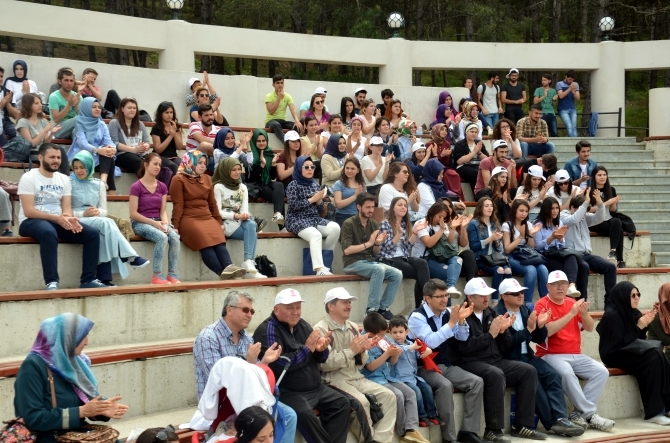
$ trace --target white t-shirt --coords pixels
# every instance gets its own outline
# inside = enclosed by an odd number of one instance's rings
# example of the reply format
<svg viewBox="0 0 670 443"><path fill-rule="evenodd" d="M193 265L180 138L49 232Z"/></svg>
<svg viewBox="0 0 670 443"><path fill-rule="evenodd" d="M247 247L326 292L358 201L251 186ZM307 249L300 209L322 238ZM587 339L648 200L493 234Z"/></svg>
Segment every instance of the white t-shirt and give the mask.
<svg viewBox="0 0 670 443"><path fill-rule="evenodd" d="M517 189L516 197L517 196L524 194L528 195L527 201L529 202L539 197L540 193L539 189L534 190L529 193L524 192L524 187L520 185ZM541 208L542 200L536 206L530 209L529 214L539 214ZM531 219L535 219L532 216Z"/></svg>
<svg viewBox="0 0 670 443"><path fill-rule="evenodd" d="M582 172L582 176L587 174L587 168L588 164L583 164L585 165L579 164L580 167ZM579 186L584 189L588 188L587 187L587 182L589 181L583 181Z"/></svg>
<svg viewBox="0 0 670 443"><path fill-rule="evenodd" d="M418 213L425 216L430 208L436 201L431 187L424 183L419 183L417 187L419 194L420 199L420 203Z"/></svg>
<svg viewBox="0 0 670 443"><path fill-rule="evenodd" d="M403 197L408 198L408 195L404 192L397 191L393 185L388 183L381 187L378 196L378 205L383 208L385 212L389 210L392 200L397 197Z"/></svg>
<svg viewBox="0 0 670 443"><path fill-rule="evenodd" d="M483 95L480 100L482 104L489 112L494 114L498 112L497 96L499 90L498 86L494 84L491 88L487 85ZM483 85L479 85L477 89L477 93L481 95L483 89Z"/></svg>
<svg viewBox="0 0 670 443"><path fill-rule="evenodd" d="M18 195L34 195L34 208L42 212L58 215L62 214L62 200L64 196L71 196L71 183L69 177L58 172L54 172L52 178L45 177L40 173L40 169L36 168L23 174L19 182ZM28 218L24 214L23 206L21 204L19 214L19 224Z"/></svg>
<svg viewBox="0 0 670 443"><path fill-rule="evenodd" d="M385 167L384 165L385 161L385 157L382 156L382 166L377 174L372 181L368 180L368 179L365 173L363 173L363 177L365 181L366 186L368 187L382 184L384 180L383 175ZM361 161L361 171L370 170L375 170L376 166L372 159L368 156L365 156Z"/></svg>
<svg viewBox="0 0 670 443"><path fill-rule="evenodd" d="M574 186L572 188L572 193L570 194L565 193L567 192L561 192L561 197L559 198L556 194L554 190L554 189L553 185L547 192L546 196L551 197L559 201L559 205L562 206L567 202L574 196L579 188L580 187Z"/></svg>
<svg viewBox="0 0 670 443"><path fill-rule="evenodd" d="M365 138L361 136L361 141L358 147L354 153L354 156L361 162L365 155L365 148L366 140ZM352 146L353 148L356 144L356 143L352 138Z"/></svg>
<svg viewBox="0 0 670 443"><path fill-rule="evenodd" d="M512 241L514 240L521 235L520 231L514 225L513 230L514 231L511 235L510 240ZM503 233L508 232L506 233L510 233L510 225L508 222L504 222L506 223L503 223L501 229ZM526 239L524 238L520 241L519 245L525 245L526 243ZM527 222L527 228L528 232L530 232L531 226L530 222Z"/></svg>

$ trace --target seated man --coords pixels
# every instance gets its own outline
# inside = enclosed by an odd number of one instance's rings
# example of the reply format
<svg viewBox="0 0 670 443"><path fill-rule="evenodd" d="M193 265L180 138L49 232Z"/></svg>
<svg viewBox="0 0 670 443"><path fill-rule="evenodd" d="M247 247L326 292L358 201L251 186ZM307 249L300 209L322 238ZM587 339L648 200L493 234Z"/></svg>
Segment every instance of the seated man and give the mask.
<svg viewBox="0 0 670 443"><path fill-rule="evenodd" d="M224 300L221 318L201 331L195 341L193 350L196 378L197 399L200 400L206 385L212 367L222 358L227 357L244 356L249 363L256 365L261 348L261 343L253 343L252 337L245 331L248 326L255 312L252 306L253 297L246 292L230 291ZM296 430L297 418L294 410L279 401L278 405L284 413L284 433L281 443L294 443ZM281 355L282 349L275 344L269 347L260 363L267 365L275 361Z"/></svg>
<svg viewBox="0 0 670 443"><path fill-rule="evenodd" d="M507 189L513 189L517 187L516 172L516 162L512 159L508 159L509 148L504 140L495 140L492 144L492 148L493 154L480 162L476 184L474 191L476 202L483 196L479 193L488 186L493 169L500 166L507 169L508 177Z"/></svg>
<svg viewBox="0 0 670 443"><path fill-rule="evenodd" d="M82 97L82 98L91 97L95 97L102 105L103 101L103 96L101 90L95 83L97 79L98 75L97 71L92 68L86 68L83 72L81 81L77 81L78 90ZM102 115L102 118L109 119L113 119L121 103L121 98L115 90L110 90L107 94L104 103Z"/></svg>
<svg viewBox="0 0 670 443"><path fill-rule="evenodd" d="M496 442L510 442L503 435L505 418L504 411L504 400L506 387L513 387L516 392L516 404L515 417L511 432L512 436L537 440L546 440L546 435L533 429L537 380L537 372L533 366L519 361L513 361L502 358L502 352L506 351L513 343L513 338L509 330L515 320L515 316L506 314L502 317L489 307L489 296L496 290L487 286L482 278L474 278L467 283L464 290L468 304L472 304L474 314L465 319L471 332L467 340L455 342L455 363L463 369L481 377L484 381L484 408L486 427L484 439Z"/></svg>
<svg viewBox="0 0 670 443"><path fill-rule="evenodd" d="M322 337L320 331L312 329L311 325L301 318L301 306L304 301L296 290L287 288L277 294L272 314L256 328L252 339L261 344L260 359L264 358L265 353L276 344L282 348L282 357L269 365L277 378L281 375L286 365L284 357L290 359L290 366L280 384L281 390L280 401L292 408L297 414L298 428L308 442L323 443L346 443L350 413L350 402L341 394L322 384L320 371L318 365L327 362L329 354L330 332ZM320 410L320 417L315 416L314 409Z"/></svg>
<svg viewBox="0 0 670 443"><path fill-rule="evenodd" d="M81 95L75 87L75 73L69 68L62 68L58 71L57 78L59 88L49 95L48 103L51 121L59 124L61 128L53 137L71 139L73 131L75 127L76 117L79 111L79 103L81 99Z"/></svg>
<svg viewBox="0 0 670 443"><path fill-rule="evenodd" d="M573 185L579 186L583 189L585 189L591 185L591 176L594 170L598 165L594 160L590 159L591 149L591 145L588 141L582 140L576 144L575 149L578 156L567 161L564 168L569 174Z"/></svg>
<svg viewBox="0 0 670 443"><path fill-rule="evenodd" d="M510 330L513 342L507 351L503 352L503 357L509 360L521 361L529 364L537 370L538 380L535 402L535 410L544 428L552 431L556 434L570 437L584 434L583 428L572 423L568 418L563 389L560 376L549 364L534 355L530 342L542 343L546 340L548 335L546 325L551 313L546 311L539 313L530 310L524 303L524 290L528 288L521 286L514 278L509 278L502 281L498 291L503 301L494 308L499 315L508 314L515 319Z"/></svg>
<svg viewBox="0 0 670 443"><path fill-rule="evenodd" d="M212 106L208 104L203 104L198 107L198 115L201 121L190 123L185 148L189 152L197 149L211 157L214 150L214 142L216 135L220 128L214 125L214 112Z"/></svg>
<svg viewBox="0 0 670 443"><path fill-rule="evenodd" d="M394 97L394 92L390 89L385 89L381 91L382 103L376 105L376 109L380 110L380 116L386 116L387 107L389 107Z"/></svg>
<svg viewBox="0 0 670 443"><path fill-rule="evenodd" d="M266 111L265 126L272 130L283 145L284 137L283 129L289 129L297 128L298 132L302 132L302 125L296 112L295 106L292 97L284 91L284 78L280 75L273 76L273 84L274 90L266 95L265 99ZM285 120L287 107L289 109L294 121L289 121Z"/></svg>
<svg viewBox="0 0 670 443"><path fill-rule="evenodd" d="M590 270L603 275L605 290L605 307L609 302L609 296L612 289L616 284L617 280L616 273L617 268L615 264L601 257L591 254L592 250L589 227L597 225L605 220L607 209L602 200L600 192L594 192L593 195L595 199L597 208L595 213L589 213L590 201L586 199L584 193L571 197L569 209L561 211L560 220L568 229L564 238L566 247L571 248L583 254L583 260L588 266ZM587 299L588 273L584 273L585 277L576 283L582 298Z"/></svg>
<svg viewBox="0 0 670 443"><path fill-rule="evenodd" d="M615 425L615 421L599 416L596 412L596 403L606 385L609 373L604 365L581 353L581 330L590 332L594 331L594 321L588 312L589 302L583 299L577 301L567 297L568 279L563 271L552 271L548 278L548 294L535 304L535 313L550 312L551 316L546 325L548 337L545 342L537 344L536 349L537 356L543 359L557 371L561 378L564 391L574 408L569 417L573 423L585 429L589 427L602 431L608 431ZM584 388L581 387L579 379L587 380Z"/></svg>
<svg viewBox="0 0 670 443"><path fill-rule="evenodd" d="M469 327L465 320L473 312L472 306L464 307L457 305L447 308L449 297L446 284L441 279L430 279L423 287L424 303L411 314L408 324L412 339L420 339L430 348L439 353L434 360L442 374L419 367L418 374L433 388L437 410L442 421L441 428L443 441L456 441L466 443L481 443L482 441L477 434L480 428L484 381L481 378L452 365L449 359L452 342L468 340ZM465 394L462 426L457 436L454 410L453 391L455 387Z"/></svg>
<svg viewBox="0 0 670 443"><path fill-rule="evenodd" d="M520 119L517 124L517 134L520 141L523 157L527 158L529 154L538 157L547 154L552 154L556 151L553 143L549 142L548 127L546 122L542 118L542 106L535 104L530 106L529 116Z"/></svg>
<svg viewBox="0 0 670 443"><path fill-rule="evenodd" d="M324 101L324 111L328 113L329 111L327 105L325 105L325 101L327 94L327 90L322 87L317 87L314 93L315 95L318 94ZM300 105L299 110L300 119L304 119L305 114L309 109L311 100L307 100Z"/></svg>
<svg viewBox="0 0 670 443"><path fill-rule="evenodd" d="M19 111L11 104L12 102L13 93L2 86L4 75L4 69L0 66L0 146L4 146L8 141L16 136L16 130L14 124L9 117L13 118L16 122L20 118Z"/></svg>
<svg viewBox="0 0 670 443"><path fill-rule="evenodd" d="M370 279L368 301L365 315L374 311L378 312L388 320L394 317L389 308L395 298L402 281L402 272L395 267L376 261L382 241L386 238L385 234L379 234L378 224L372 217L375 206L375 197L371 194L363 192L357 195L356 202L358 214L347 219L342 225L340 239L343 252L343 270L345 274L354 274ZM387 279L388 283L382 295L383 280Z"/></svg>
<svg viewBox="0 0 670 443"><path fill-rule="evenodd" d="M59 238L66 242L83 244L81 288L107 288L105 284L96 279L96 268L98 264L100 236L98 230L85 224L80 224L77 218L73 216L71 204L71 185L70 178L58 172L61 161L61 149L50 143L42 143L38 152L39 167L23 174L19 182L18 193L20 200L19 223L19 232L21 236L35 238L40 244L40 253L46 290L59 290L59 282L57 252Z"/></svg>
<svg viewBox="0 0 670 443"><path fill-rule="evenodd" d="M361 335L356 324L349 320L353 302L358 298L350 295L342 286L328 290L324 301L327 315L314 326L314 330L321 331L323 335L331 334L331 342L328 359L319 365L324 383L353 397L364 407L364 422L360 421L361 415L357 414L359 418L352 432L362 441L373 440L379 442L392 441L397 408L395 395L391 391L376 383L368 380L359 372L368 359L368 351L376 344L376 340L365 335ZM384 417L373 425L370 415L370 406L365 394L373 394L382 410Z"/></svg>
<svg viewBox="0 0 670 443"><path fill-rule="evenodd" d="M535 159L527 159L522 169L522 173L523 181L525 181L529 168L534 165L537 165L542 167L544 178L548 181L552 180L558 169L557 166L557 157L553 154L545 154L540 157Z"/></svg>

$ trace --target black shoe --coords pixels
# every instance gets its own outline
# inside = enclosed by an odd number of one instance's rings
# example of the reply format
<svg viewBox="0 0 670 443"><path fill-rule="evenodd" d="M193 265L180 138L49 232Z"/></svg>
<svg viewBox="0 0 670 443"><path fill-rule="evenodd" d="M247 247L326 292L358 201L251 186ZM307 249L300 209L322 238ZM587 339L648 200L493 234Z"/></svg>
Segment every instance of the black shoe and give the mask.
<svg viewBox="0 0 670 443"><path fill-rule="evenodd" d="M458 437L457 442L462 443L484 443L482 439L476 434L472 432L462 431L458 432Z"/></svg>
<svg viewBox="0 0 670 443"><path fill-rule="evenodd" d="M507 439L501 431L486 430L484 436L483 441L486 442L492 442L511 443L511 440Z"/></svg>
<svg viewBox="0 0 670 443"><path fill-rule="evenodd" d="M555 434L569 437L580 436L584 433L584 428L572 423L568 418L562 418L553 423L550 430Z"/></svg>
<svg viewBox="0 0 670 443"><path fill-rule="evenodd" d="M257 225L256 231L257 233L263 230L263 228L267 225L267 221L264 219L260 218L256 218L255 221Z"/></svg>
<svg viewBox="0 0 670 443"><path fill-rule="evenodd" d="M511 432L511 436L517 437L535 440L546 440L547 436L544 433L522 426L518 428L512 427Z"/></svg>
<svg viewBox="0 0 670 443"><path fill-rule="evenodd" d="M367 308L365 312L365 316L366 316L374 312L377 312L377 310L373 308Z"/></svg>
<svg viewBox="0 0 670 443"><path fill-rule="evenodd" d="M608 252L607 260L614 262L618 261L617 260L616 251L614 250L610 250L609 254Z"/></svg>
<svg viewBox="0 0 670 443"><path fill-rule="evenodd" d="M618 261L617 266L617 268L621 268L619 269L625 268L627 267L625 261L621 260L623 261Z"/></svg>
<svg viewBox="0 0 670 443"><path fill-rule="evenodd" d="M387 321L390 321L394 316L394 314L389 310L379 309L377 312L383 316Z"/></svg>

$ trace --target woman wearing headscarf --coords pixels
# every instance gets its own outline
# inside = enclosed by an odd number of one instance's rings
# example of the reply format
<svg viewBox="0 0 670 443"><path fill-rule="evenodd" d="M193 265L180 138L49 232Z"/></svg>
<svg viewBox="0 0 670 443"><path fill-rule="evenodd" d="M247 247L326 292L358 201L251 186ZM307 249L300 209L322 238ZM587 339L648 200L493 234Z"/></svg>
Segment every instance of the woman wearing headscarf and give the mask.
<svg viewBox="0 0 670 443"><path fill-rule="evenodd" d="M83 150L90 152L93 156L94 161L96 168L100 173L100 180L107 185L107 190L113 193L116 189L114 180L115 164L114 157L117 151L115 145L110 136L107 126L101 118L101 114L102 108L99 101L92 97L88 97L81 100L75 126L75 135L67 154L70 161L75 157L77 153Z"/></svg>
<svg viewBox="0 0 670 443"><path fill-rule="evenodd" d="M247 272L242 268L233 265L225 244L226 240L224 233L223 221L218 209L211 178L205 174L208 162L207 155L198 150L184 153L177 175L173 179L170 186L170 194L173 205L172 217L171 221L175 231L180 235L181 240L189 249L200 252L203 261L206 266L223 280L244 276Z"/></svg>
<svg viewBox="0 0 670 443"><path fill-rule="evenodd" d="M36 83L32 80L28 80L28 70L26 62L22 60L16 60L13 64L13 76L5 78L4 87L12 93L11 103L20 108L21 106L21 99L25 93L37 93L38 89Z"/></svg>
<svg viewBox="0 0 670 443"><path fill-rule="evenodd" d="M412 158L412 147L417 141L417 127L416 123L410 120L405 119L400 121L397 129L397 133L399 136L397 142L399 147L400 155L399 160L405 162Z"/></svg>
<svg viewBox="0 0 670 443"><path fill-rule="evenodd" d="M457 194L460 200L464 202L464 197L461 186L461 177L454 168L451 144L447 138L448 134L448 127L444 124L435 124L431 130L431 140L426 145L426 149L431 152L431 157L437 159L445 168L443 179L447 189Z"/></svg>
<svg viewBox="0 0 670 443"><path fill-rule="evenodd" d="M249 147L249 143L252 136L251 132L242 135L240 141L236 141L234 131L228 127L224 127L217 132L214 143L214 150L213 154L215 166L215 170L224 158L231 157L239 160L246 170L253 160L253 155L250 151Z"/></svg>
<svg viewBox="0 0 670 443"><path fill-rule="evenodd" d="M329 138L325 148L324 154L321 159L321 166L322 176L321 180L322 184L331 187L340 179L345 161L349 158L355 158L353 153L347 154L347 143L346 138L339 134L332 134Z"/></svg>
<svg viewBox="0 0 670 443"><path fill-rule="evenodd" d="M329 268L324 263L322 250L330 250L331 254L339 238L340 228L337 223L325 219L320 216L325 207L323 199L326 195L326 189L321 190L319 184L313 180L315 165L308 156L301 156L296 159L293 172L293 180L286 189L286 193L288 201L288 208L286 222L286 229L309 243L313 269L317 275L332 275Z"/></svg>
<svg viewBox="0 0 670 443"><path fill-rule="evenodd" d="M115 221L107 217L107 198L104 185L100 180L93 178L94 168L93 156L86 151L80 151L71 162L72 172L70 176L72 188L72 207L73 215L79 219L82 224L86 224L97 229L100 233L98 279L105 284L111 285L111 273L118 274L125 280L129 274L125 262L132 258L129 264L133 269L138 269L148 265L149 261L139 256L120 231ZM106 276L101 274L103 266L108 268Z"/></svg>
<svg viewBox="0 0 670 443"><path fill-rule="evenodd" d="M253 184L259 188L259 196L265 200L272 203L274 208L273 222L278 224L281 228L284 224L284 200L285 192L284 185L278 181L273 181L276 176L276 171L272 168L276 166L277 157L269 147L269 140L267 132L263 129L255 129L252 134L250 141L250 145L253 158L252 162L246 174L246 181L247 185Z"/></svg>
<svg viewBox="0 0 670 443"><path fill-rule="evenodd" d="M443 198L456 197L457 195L446 188L443 178L445 171L444 165L434 158L430 158L427 162L423 169L423 178L417 187L420 197L420 205L418 213L425 216L432 205L437 201ZM454 205L461 210L466 208L462 202L458 202Z"/></svg>
<svg viewBox="0 0 670 443"><path fill-rule="evenodd" d="M43 321L31 350L19 369L14 386L15 390L14 404L15 414L23 418L28 429L36 433L38 443L56 443L56 437L68 432L78 430L86 424L86 418L95 421L107 421L111 418L121 419L129 407L119 403L120 396L103 399L98 390L98 383L91 369L90 359L81 351L89 344L88 335L95 324L85 317L72 313L65 313ZM56 408L51 407L51 385L54 389L56 401Z"/></svg>
<svg viewBox="0 0 670 443"><path fill-rule="evenodd" d="M459 135L457 141L463 140L465 137L466 127L471 124L476 124L479 130L477 139L481 140L483 135L483 128L482 121L478 119L479 113L479 106L474 102L470 101L465 104L464 114L463 112L464 116L459 123Z"/></svg>
<svg viewBox="0 0 670 443"><path fill-rule="evenodd" d="M596 329L600 337L599 352L602 361L608 368L619 368L626 371L637 379L645 413L645 421L662 425L670 425L670 419L665 415L670 409L670 365L660 348L654 348L653 346L643 347L635 344L640 340L642 345L649 343L645 341L648 327L656 315L656 308L643 315L638 308L641 295L637 287L630 282L618 282L610 292L610 301Z"/></svg>
<svg viewBox="0 0 670 443"><path fill-rule="evenodd" d="M647 336L647 340L657 340L661 341L664 348L664 353L670 362L670 283L665 283L659 288L658 295L658 301L655 305L658 312L657 316L652 321L649 325Z"/></svg>

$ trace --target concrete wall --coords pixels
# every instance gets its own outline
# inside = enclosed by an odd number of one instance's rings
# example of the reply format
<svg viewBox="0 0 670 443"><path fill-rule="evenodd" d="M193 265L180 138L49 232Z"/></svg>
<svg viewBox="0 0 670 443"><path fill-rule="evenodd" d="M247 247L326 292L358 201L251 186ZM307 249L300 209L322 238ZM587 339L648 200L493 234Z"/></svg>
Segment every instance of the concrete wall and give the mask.
<svg viewBox="0 0 670 443"><path fill-rule="evenodd" d="M668 117L670 114L670 87L663 88L656 88L649 91L649 137L662 136L670 136L670 126L668 121Z"/></svg>

